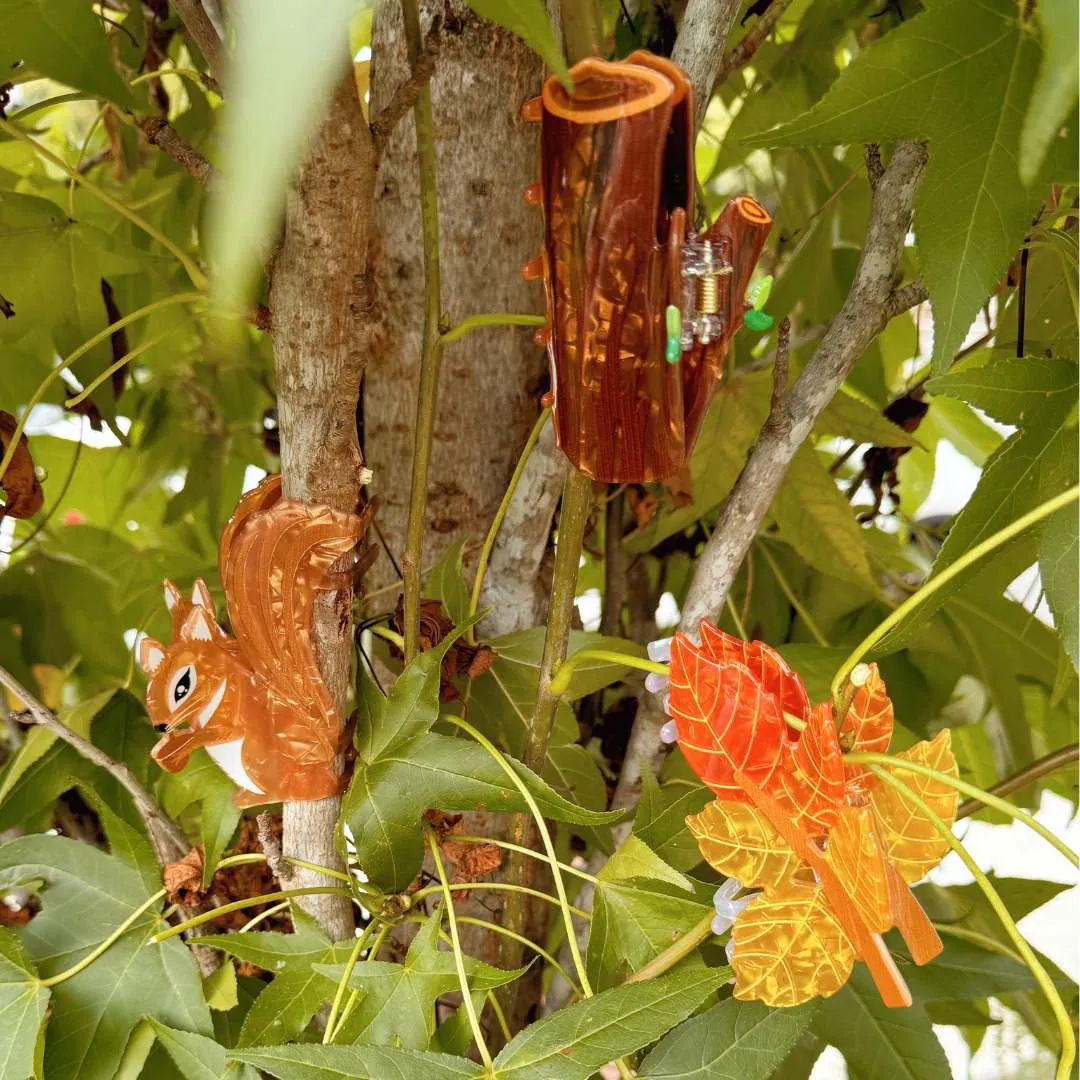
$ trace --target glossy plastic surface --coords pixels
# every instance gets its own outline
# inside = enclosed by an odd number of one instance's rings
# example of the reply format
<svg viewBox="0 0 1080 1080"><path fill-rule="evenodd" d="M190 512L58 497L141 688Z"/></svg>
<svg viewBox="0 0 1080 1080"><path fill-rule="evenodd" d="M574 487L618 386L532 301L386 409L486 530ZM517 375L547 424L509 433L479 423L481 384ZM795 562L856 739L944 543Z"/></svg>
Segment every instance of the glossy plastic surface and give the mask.
<svg viewBox="0 0 1080 1080"><path fill-rule="evenodd" d="M665 361L667 306L683 307L682 249L693 214L693 92L685 73L670 61L638 51L619 64L589 58L574 67L572 95L553 77L542 93L542 200L546 223L543 266L546 289L555 427L559 445L577 468L599 481L637 482L669 478L683 467L721 372L731 336L739 326L745 306L743 296L770 224L767 212L746 197L731 201L704 238L734 244L733 272L723 279L724 332L706 345L697 344L672 363Z"/></svg>
<svg viewBox="0 0 1080 1080"><path fill-rule="evenodd" d="M150 679L146 700L151 723L164 733L152 752L155 759L168 772L182 769L195 748L202 746L239 787L235 801L242 807L272 802L319 799L338 792L341 780L332 767L342 741L342 722L320 674L311 637L311 616L318 592L346 587L369 549L361 546L370 514L354 515L280 498L280 477L272 476L242 498L219 543L219 566L234 638L218 626L208 588L198 580L189 600L167 581L164 594L172 617L173 642L166 647L148 637L140 643L139 660Z"/></svg>
<svg viewBox="0 0 1080 1080"><path fill-rule="evenodd" d="M864 769L846 764L841 748L886 750L892 734L892 707L877 669L870 665L838 732L830 701L810 708L800 678L764 643L738 641L707 623L700 624L701 647L682 634L672 641L669 707L686 761L719 798L686 820L707 861L721 873L761 892L734 921L730 954L736 977L735 996L783 1006L834 993L845 983L855 958L865 961L887 1006L910 1005L910 994L880 935L897 926L917 964L926 963L941 951L940 939L908 887L938 863L949 848L926 819ZM898 771L948 825L955 820L958 794L941 780ZM898 755L956 776L957 769L946 730ZM784 721L784 712L805 726L797 733Z"/></svg>

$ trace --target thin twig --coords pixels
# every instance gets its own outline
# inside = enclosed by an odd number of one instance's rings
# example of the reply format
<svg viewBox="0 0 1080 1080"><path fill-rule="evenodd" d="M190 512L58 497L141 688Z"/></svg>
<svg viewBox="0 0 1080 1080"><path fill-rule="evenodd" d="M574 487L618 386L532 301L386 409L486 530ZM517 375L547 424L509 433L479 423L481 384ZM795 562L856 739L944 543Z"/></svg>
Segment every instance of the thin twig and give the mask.
<svg viewBox="0 0 1080 1080"><path fill-rule="evenodd" d="M791 326L789 317L784 317L778 326L776 354L773 369L773 376L768 424L773 428L781 431L789 430L791 421L786 411L785 400L788 388L788 381Z"/></svg>
<svg viewBox="0 0 1080 1080"><path fill-rule="evenodd" d="M1075 743L1051 752L1031 763L1012 775L985 790L990 794L999 797L1003 797L1021 789L1054 772L1080 759L1080 745ZM985 808L985 804L977 799L969 799L960 804L957 814L958 819L970 816Z"/></svg>
<svg viewBox="0 0 1080 1080"><path fill-rule="evenodd" d="M207 78L207 85L220 95L225 65L224 48L220 37L201 0L173 0L172 8L183 24L188 35L202 53L212 72L213 86Z"/></svg>
<svg viewBox="0 0 1080 1080"><path fill-rule="evenodd" d="M779 19L791 4L792 0L772 0L768 8L738 44L725 54L713 85L714 89L724 82L734 73L748 64L775 26Z"/></svg>
<svg viewBox="0 0 1080 1080"><path fill-rule="evenodd" d="M875 189L884 172L884 166L882 162L879 143L867 143L864 148L864 153L868 179L872 189Z"/></svg>
<svg viewBox="0 0 1080 1080"><path fill-rule="evenodd" d="M727 42L732 28L742 6L742 0L689 0L684 15L681 29L672 53L672 59L688 73L695 92L695 130L699 129L704 118L718 74L722 66Z"/></svg>
<svg viewBox="0 0 1080 1080"><path fill-rule="evenodd" d="M160 117L149 117L141 122L140 127L148 141L159 148L184 169L202 186L207 187L213 182L213 169L209 161L202 154L187 143L166 120Z"/></svg>
<svg viewBox="0 0 1080 1080"><path fill-rule="evenodd" d="M84 758L109 772L129 793L146 826L149 837L154 846L159 861L162 865L179 860L189 848L184 834L164 812L126 764L115 760L60 721L9 672L0 665L0 683L23 702L33 722L45 728L70 745Z"/></svg>

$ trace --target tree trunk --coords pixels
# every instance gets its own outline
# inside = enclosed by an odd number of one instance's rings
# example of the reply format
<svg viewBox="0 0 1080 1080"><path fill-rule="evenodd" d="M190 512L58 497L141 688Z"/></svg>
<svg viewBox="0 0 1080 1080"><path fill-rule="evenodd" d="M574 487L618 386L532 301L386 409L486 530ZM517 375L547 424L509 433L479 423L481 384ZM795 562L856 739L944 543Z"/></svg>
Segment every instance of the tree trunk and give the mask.
<svg viewBox="0 0 1080 1080"><path fill-rule="evenodd" d="M277 380L283 490L286 497L324 503L348 512L357 508L361 463L355 420L360 381L367 353L371 306L368 274L375 158L370 132L360 106L348 56L340 57L343 76L289 197L283 241L274 264L270 303ZM312 627L324 678L342 717L347 716L353 651L347 594L326 594L316 606ZM319 801L284 804L283 851L319 865L343 869L333 841L341 801L336 797ZM347 897L314 896L300 902L334 941L353 937L353 911ZM335 884L323 875L299 870L299 885Z"/></svg>
<svg viewBox="0 0 1080 1080"><path fill-rule="evenodd" d="M540 90L541 64L520 40L472 14L462 1L440 2L421 5L425 33L435 12L443 13L438 59L431 85L436 137L443 309L453 321L481 312L542 312L541 286L521 280L520 265L541 250L542 214L522 203L523 188L539 177L538 132L519 118L520 103ZM546 362L529 329L498 327L476 331L444 352L439 388L423 556L425 570L455 538L475 540L473 556L491 521L538 410L537 397ZM413 447L423 315L424 284L414 127L410 114L400 123L387 145L379 168L376 201L380 251L376 271L378 339L364 385L365 453L381 502L380 525L396 557L403 549ZM373 39L372 112L377 115L408 75L399 5L390 2L377 8ZM379 560L372 572L373 585L388 584L396 575L388 560Z"/></svg>

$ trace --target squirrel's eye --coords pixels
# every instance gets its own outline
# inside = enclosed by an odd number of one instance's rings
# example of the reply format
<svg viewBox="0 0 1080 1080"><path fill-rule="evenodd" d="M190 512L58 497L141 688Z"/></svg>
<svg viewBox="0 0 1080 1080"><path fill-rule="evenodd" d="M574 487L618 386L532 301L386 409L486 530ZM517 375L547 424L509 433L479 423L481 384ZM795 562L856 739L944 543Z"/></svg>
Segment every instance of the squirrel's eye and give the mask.
<svg viewBox="0 0 1080 1080"><path fill-rule="evenodd" d="M191 665L186 665L176 676L172 684L170 696L170 708L174 709L191 693L195 685L195 671Z"/></svg>

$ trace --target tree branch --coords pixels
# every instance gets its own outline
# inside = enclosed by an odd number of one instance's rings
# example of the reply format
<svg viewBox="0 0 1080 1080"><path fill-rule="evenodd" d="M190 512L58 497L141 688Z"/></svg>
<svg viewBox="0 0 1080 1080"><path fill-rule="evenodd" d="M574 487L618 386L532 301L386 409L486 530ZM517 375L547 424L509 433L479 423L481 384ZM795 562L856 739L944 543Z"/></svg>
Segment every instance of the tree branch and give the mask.
<svg viewBox="0 0 1080 1080"><path fill-rule="evenodd" d="M45 728L70 745L84 758L107 771L127 790L143 820L159 861L162 865L179 860L188 851L188 843L183 833L167 815L124 763L116 761L85 738L65 725L4 668L0 666L0 684L24 703L33 722Z"/></svg>
<svg viewBox="0 0 1080 1080"><path fill-rule="evenodd" d="M185 142L172 126L161 117L149 117L141 122L140 127L149 142L162 150L175 162L180 165L202 186L207 187L213 182L213 170L209 161L198 151Z"/></svg>
<svg viewBox="0 0 1080 1080"><path fill-rule="evenodd" d="M173 0L172 5L173 9L183 24L187 34L203 55L209 66L216 85L211 87L216 93L220 93L220 88L224 80L225 54L222 41L201 0Z"/></svg>
<svg viewBox="0 0 1080 1080"><path fill-rule="evenodd" d="M725 54L712 85L713 91L736 71L747 65L775 26L779 19L791 4L792 0L772 0L768 8L736 46Z"/></svg>
<svg viewBox="0 0 1080 1080"><path fill-rule="evenodd" d="M900 142L875 191L863 250L848 296L796 383L783 397L784 424L767 421L720 515L717 525L697 564L683 608L679 630L694 635L701 618L716 618L761 522L778 490L794 455L863 352L896 312L905 309L925 294L919 282L894 290L916 191L927 157L923 143ZM666 718L655 699L649 694L641 700L613 801L613 808L631 807L638 797L642 760L655 772L666 753L659 740L659 729Z"/></svg>
<svg viewBox="0 0 1080 1080"><path fill-rule="evenodd" d="M1053 751L1038 759L1009 777L986 789L988 794L1003 797L1021 789L1054 772L1080 759L1080 744L1072 744ZM969 799L960 804L957 813L957 820L973 815L986 808L985 804L977 799Z"/></svg>
<svg viewBox="0 0 1080 1080"><path fill-rule="evenodd" d="M376 154L381 156L382 151L400 120L415 106L421 93L429 84L434 73L437 60L442 21L437 15L425 36L422 48L413 60L409 77L397 87L390 100L371 121L370 127Z"/></svg>
<svg viewBox="0 0 1080 1080"><path fill-rule="evenodd" d="M733 25L742 5L741 0L689 0L672 54L672 60L687 72L693 85L695 97L695 130L699 129L704 118L718 74L722 67L725 47Z"/></svg>

